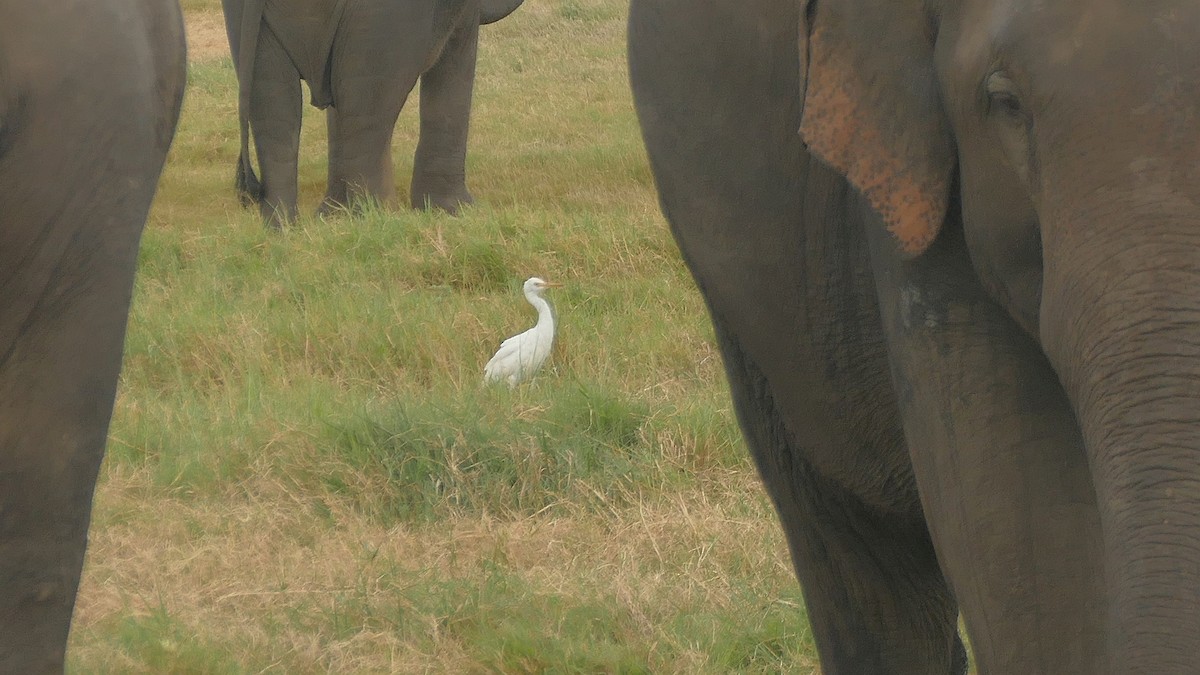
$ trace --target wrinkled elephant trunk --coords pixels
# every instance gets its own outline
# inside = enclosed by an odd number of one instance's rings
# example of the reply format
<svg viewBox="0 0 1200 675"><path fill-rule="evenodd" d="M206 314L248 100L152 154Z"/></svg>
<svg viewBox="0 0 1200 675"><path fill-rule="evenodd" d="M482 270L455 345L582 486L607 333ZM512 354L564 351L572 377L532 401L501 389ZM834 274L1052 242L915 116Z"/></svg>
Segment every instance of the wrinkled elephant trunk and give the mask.
<svg viewBox="0 0 1200 675"><path fill-rule="evenodd" d="M1194 673L1198 662L1192 647L1200 642L1200 213L1136 222L1061 227L1047 239L1041 327L1043 343L1072 401L1084 437L1101 511L1108 609L1109 673Z"/></svg>

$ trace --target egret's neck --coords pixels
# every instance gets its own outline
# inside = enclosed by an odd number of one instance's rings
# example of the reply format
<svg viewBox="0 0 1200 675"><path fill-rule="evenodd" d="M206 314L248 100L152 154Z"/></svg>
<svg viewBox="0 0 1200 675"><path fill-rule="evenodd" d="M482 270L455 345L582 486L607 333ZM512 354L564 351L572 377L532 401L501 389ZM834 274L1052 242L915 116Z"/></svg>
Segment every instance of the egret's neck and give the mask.
<svg viewBox="0 0 1200 675"><path fill-rule="evenodd" d="M536 310L538 314L537 326L553 325L553 318L551 309L549 303L542 297L534 293L528 293L526 297L528 301Z"/></svg>

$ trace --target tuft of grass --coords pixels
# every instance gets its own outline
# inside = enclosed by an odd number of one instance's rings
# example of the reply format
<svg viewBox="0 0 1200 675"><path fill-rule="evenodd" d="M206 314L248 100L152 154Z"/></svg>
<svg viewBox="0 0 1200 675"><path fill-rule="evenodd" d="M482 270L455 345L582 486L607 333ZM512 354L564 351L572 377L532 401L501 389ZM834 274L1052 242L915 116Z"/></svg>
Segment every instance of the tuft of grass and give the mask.
<svg viewBox="0 0 1200 675"><path fill-rule="evenodd" d="M412 405L377 413L365 412L329 427L330 442L319 444L329 453L308 465L318 468L317 473L302 472L292 477L305 485L317 483L354 503L367 516L389 526L399 522L431 522L456 514L518 516L545 512L571 499L580 482L589 483L609 503L625 503L627 495L656 486L664 473L655 456L644 451L639 432L646 413L639 406L579 384L544 409L525 410L519 417L512 415L513 395L496 389L465 397L464 407L453 408L438 404Z"/></svg>
<svg viewBox="0 0 1200 675"><path fill-rule="evenodd" d="M600 0L561 0L558 4L558 15L564 19L572 21L593 22L611 21L620 17L620 9L611 3Z"/></svg>
<svg viewBox="0 0 1200 675"><path fill-rule="evenodd" d="M625 3L620 0L529 0L509 18L482 30L467 178L477 203L458 217L372 205L270 231L237 203L231 180L238 147L235 83L216 0L185 0L190 35L199 35L178 135L143 240L119 396L97 495L88 557L71 638L68 670L88 673L237 672L817 672L811 637L778 527L739 437L703 304L660 216L630 100L624 62ZM519 287L533 274L566 284L548 294L560 321L554 354L538 377L515 389L481 386L482 367L500 342L535 321ZM323 117L306 107L300 157L301 211L312 212L323 195L326 165ZM419 96L414 93L392 139L400 204L404 203L417 136Z"/></svg>
<svg viewBox="0 0 1200 675"><path fill-rule="evenodd" d="M113 629L123 656L127 658L131 667L141 672L152 673L178 672L223 674L245 672L243 665L235 654L197 637L196 632L171 615L165 607L159 606L143 616L126 616L117 621Z"/></svg>

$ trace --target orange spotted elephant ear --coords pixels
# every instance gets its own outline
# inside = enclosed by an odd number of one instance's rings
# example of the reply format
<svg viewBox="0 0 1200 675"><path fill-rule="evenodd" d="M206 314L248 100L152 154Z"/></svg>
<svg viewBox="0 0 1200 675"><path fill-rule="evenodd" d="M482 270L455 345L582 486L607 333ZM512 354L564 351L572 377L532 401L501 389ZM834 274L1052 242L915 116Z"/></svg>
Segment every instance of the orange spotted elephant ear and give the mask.
<svg viewBox="0 0 1200 675"><path fill-rule="evenodd" d="M886 0L877 3L860 0L807 0L807 11L802 13L800 41L801 77L804 87L801 135L812 153L849 179L879 214L907 257L919 255L934 241L945 218L955 166L955 150L943 111L933 65L934 26L924 9L925 0Z"/></svg>

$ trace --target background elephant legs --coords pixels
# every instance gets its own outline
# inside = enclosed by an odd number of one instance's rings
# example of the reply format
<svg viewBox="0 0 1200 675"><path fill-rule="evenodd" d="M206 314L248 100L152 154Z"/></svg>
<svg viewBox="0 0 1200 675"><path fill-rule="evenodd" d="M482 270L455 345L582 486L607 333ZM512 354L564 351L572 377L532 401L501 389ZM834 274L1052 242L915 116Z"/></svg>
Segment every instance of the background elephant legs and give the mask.
<svg viewBox="0 0 1200 675"><path fill-rule="evenodd" d="M915 476L938 555L960 603L981 674L1089 674L1105 672L1103 631L1105 612L1098 513L1083 447L1071 407L1037 345L988 297L975 279L959 227L951 222L935 246L914 262L900 262L891 234L868 212L866 224L894 377L904 395L899 398Z"/></svg>
<svg viewBox="0 0 1200 675"><path fill-rule="evenodd" d="M461 205L474 202L465 184L465 166L472 95L475 74L479 25L472 21L452 35L437 63L422 76L420 95L420 138L415 157L411 188L411 200L414 208L437 207L455 214Z"/></svg>
<svg viewBox="0 0 1200 675"><path fill-rule="evenodd" d="M349 113L330 107L326 112L328 135L330 143L327 192L318 211L319 214L326 214L340 208L347 208L363 198L383 204L392 204L395 200L394 171L391 156L391 138L395 123L395 117L389 122L380 119L378 115Z"/></svg>
<svg viewBox="0 0 1200 675"><path fill-rule="evenodd" d="M426 3L360 3L347 8L334 48L332 83L335 106L327 111L329 146L328 188L320 211L352 205L359 197L389 205L396 200L391 147L393 131L400 112L434 49L430 32L432 19L422 14L430 10L417 6Z"/></svg>
<svg viewBox="0 0 1200 675"><path fill-rule="evenodd" d="M250 121L262 176L263 196L260 206L265 220L274 225L295 219L297 212L297 180L299 141L303 103L299 72L270 28L264 24L259 34L250 101Z"/></svg>
<svg viewBox="0 0 1200 675"><path fill-rule="evenodd" d="M714 314L714 324L726 366L736 410L743 432L784 528L795 568L803 588L809 617L826 675L956 675L967 672L966 652L957 634L957 607L944 580L922 519L882 512L867 505L841 487L821 477L789 441L765 376Z"/></svg>

